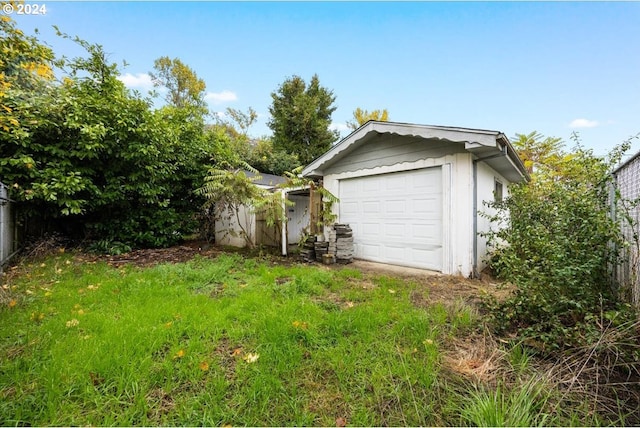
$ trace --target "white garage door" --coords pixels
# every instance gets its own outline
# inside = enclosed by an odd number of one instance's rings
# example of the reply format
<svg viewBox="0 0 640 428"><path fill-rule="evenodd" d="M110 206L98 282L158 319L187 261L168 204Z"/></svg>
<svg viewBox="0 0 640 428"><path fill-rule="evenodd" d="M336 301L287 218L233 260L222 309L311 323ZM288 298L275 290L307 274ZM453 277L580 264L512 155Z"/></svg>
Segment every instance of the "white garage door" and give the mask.
<svg viewBox="0 0 640 428"><path fill-rule="evenodd" d="M339 223L349 223L353 230L355 258L385 263L430 269L442 271L442 169L437 167L408 171L340 180L339 195Z"/></svg>

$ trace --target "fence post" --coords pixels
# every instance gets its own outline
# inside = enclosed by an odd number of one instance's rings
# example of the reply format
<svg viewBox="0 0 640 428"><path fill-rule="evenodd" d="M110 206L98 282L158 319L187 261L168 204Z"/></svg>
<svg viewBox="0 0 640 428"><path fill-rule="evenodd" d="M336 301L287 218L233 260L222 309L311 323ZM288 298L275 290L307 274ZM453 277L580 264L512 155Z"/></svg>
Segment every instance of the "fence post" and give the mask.
<svg viewBox="0 0 640 428"><path fill-rule="evenodd" d="M9 198L7 188L1 181L0 183L0 273L2 273L4 266L15 253L17 248L16 235L16 229L17 225L13 217L13 209L12 205L14 201Z"/></svg>

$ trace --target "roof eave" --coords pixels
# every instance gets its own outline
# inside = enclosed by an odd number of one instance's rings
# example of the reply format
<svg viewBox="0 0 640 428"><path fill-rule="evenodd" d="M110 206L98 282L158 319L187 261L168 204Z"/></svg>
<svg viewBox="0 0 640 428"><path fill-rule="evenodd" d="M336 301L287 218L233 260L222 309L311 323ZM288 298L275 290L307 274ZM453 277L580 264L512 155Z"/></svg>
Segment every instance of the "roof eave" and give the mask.
<svg viewBox="0 0 640 428"><path fill-rule="evenodd" d="M420 137L426 139L436 139L465 144L465 149L472 153L478 152L498 154L502 151L502 147L506 147L506 160L491 162L497 165L502 171L498 171L509 180L517 182L529 180L529 176L520 159L506 136L501 132L487 130L411 124L392 122L385 122L369 121L354 131L302 170L301 174L306 177L319 178L324 175L324 169L338 159L349 152L350 148L373 132L399 135Z"/></svg>

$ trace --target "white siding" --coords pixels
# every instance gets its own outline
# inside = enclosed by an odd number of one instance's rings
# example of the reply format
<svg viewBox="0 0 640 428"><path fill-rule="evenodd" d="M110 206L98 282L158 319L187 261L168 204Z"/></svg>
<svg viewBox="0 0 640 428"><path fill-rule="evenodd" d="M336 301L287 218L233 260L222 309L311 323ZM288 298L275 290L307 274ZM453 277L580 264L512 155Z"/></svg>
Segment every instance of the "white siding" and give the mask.
<svg viewBox="0 0 640 428"><path fill-rule="evenodd" d="M238 212L238 217L234 214L228 218L224 218L216 222L215 233L215 240L217 244L238 247L246 247L246 242L241 233L240 223L247 232L255 244L256 237L256 217L250 208L244 206L240 206ZM229 217L226 211L222 216Z"/></svg>
<svg viewBox="0 0 640 428"><path fill-rule="evenodd" d="M494 230L501 225L495 224L491 224L486 216L480 214L495 215L495 210L489 207L486 203L494 201L494 186L496 180L502 183L503 187L503 199L508 196L508 181L489 166L482 162L478 162L477 167L477 207L478 211L477 224L478 237L477 235L478 255L478 269L481 270L486 267L488 254L487 253L487 239L482 234L488 232L493 228Z"/></svg>
<svg viewBox="0 0 640 428"><path fill-rule="evenodd" d="M348 156L338 161L325 171L325 175L329 175L368 169L384 166L391 166L409 162L414 162L419 159L438 159L448 155L465 152L463 143L453 143L449 141L437 140L427 140L417 137L403 136L388 134L375 134L368 137L367 141L348 154Z"/></svg>
<svg viewBox="0 0 640 428"><path fill-rule="evenodd" d="M389 175L400 172L428 168L440 168L442 191L439 198L442 207L441 228L441 272L448 274L472 275L476 260L482 265L486 249L486 241L481 238L477 240L476 229L482 232L488 230L489 224L481 219L474 223L476 211L483 209L482 201L493 198L494 180L497 176L503 181L505 196L509 183L504 176L520 182L526 175L522 165L505 136L500 132L447 127L439 127L383 122L370 122L337 144L325 154L304 169L303 175L323 178L325 188L337 196L341 196L349 203L347 192L340 190L340 184L352 179L362 186L369 184L363 177ZM364 191L356 187L357 214L350 213L348 205L341 208L342 201L334 206L334 212L338 217L338 222L353 221L362 229L367 216L371 217L376 209L386 210L385 204L392 199L383 199L377 206L374 200L367 202L358 198ZM416 219L407 218L408 223L402 233L398 233L398 245L402 245L407 236L406 228L411 228ZM480 179L478 183L474 182L474 158L486 159L475 164ZM402 196L406 210L412 210L408 201L411 193L407 193ZM384 243L390 231L375 231ZM383 193L381 185L375 184L376 189ZM474 249L478 249L478 259L474 257ZM474 188L479 192L474 200ZM362 248L357 254L366 254ZM381 250L371 247L370 252ZM381 224L378 218L373 224ZM404 260L411 259L405 253ZM366 211L365 202L369 204ZM387 220L389 216L380 218ZM494 168L504 172L499 173Z"/></svg>
<svg viewBox="0 0 640 428"><path fill-rule="evenodd" d="M9 200L7 188L4 184L0 182L0 272L2 272L2 266L14 253L17 249L18 243L16 237L16 225L14 220L13 203Z"/></svg>

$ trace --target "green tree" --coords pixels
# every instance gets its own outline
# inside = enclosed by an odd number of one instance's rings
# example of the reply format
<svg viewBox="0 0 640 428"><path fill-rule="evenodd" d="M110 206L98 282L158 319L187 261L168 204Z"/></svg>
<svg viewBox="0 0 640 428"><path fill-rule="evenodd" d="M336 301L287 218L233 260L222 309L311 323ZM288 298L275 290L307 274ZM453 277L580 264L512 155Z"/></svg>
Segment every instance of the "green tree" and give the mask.
<svg viewBox="0 0 640 428"><path fill-rule="evenodd" d="M228 134L230 143L233 149L237 154L239 159L244 160L248 159L252 150L250 137L248 136L249 128L257 121L257 113L250 106L246 113L240 110L231 108L227 108L225 112L225 117L229 117L231 120L219 120L216 126L224 130Z"/></svg>
<svg viewBox="0 0 640 428"><path fill-rule="evenodd" d="M571 159L571 155L563 153L562 148L563 144L561 138L551 137L545 137L536 130L528 134L517 134L513 140L513 144L522 160L527 171L531 174L536 170L552 169L559 173L564 169L562 165Z"/></svg>
<svg viewBox="0 0 640 428"><path fill-rule="evenodd" d="M257 121L258 115L256 111L253 108L249 107L246 113L242 112L241 110L228 107L226 110L226 115L230 117L232 121L235 125L232 127L235 129L239 129L238 133L248 139L248 131L251 126Z"/></svg>
<svg viewBox="0 0 640 428"><path fill-rule="evenodd" d="M40 88L50 83L53 78L53 65L54 55L52 50L38 41L36 37L25 35L16 25L15 21L3 14L0 19L0 133L19 135L25 132L21 126L21 119L25 119L18 110L24 98L29 98L37 93ZM2 1L0 7L10 3Z"/></svg>
<svg viewBox="0 0 640 428"><path fill-rule="evenodd" d="M237 161L241 161L246 163L262 173L281 175L286 171L290 171L300 165L297 154L289 153L283 149L275 149L271 138L264 137L257 139L251 139L249 136L249 129L257 120L258 114L250 107L246 113L236 109L231 108L227 108L225 114L232 120L221 122L220 126L225 129L230 139L230 143L234 151L238 156Z"/></svg>
<svg viewBox="0 0 640 428"><path fill-rule="evenodd" d="M353 113L353 122L347 122L348 127L354 130L361 126L365 123L370 120L379 121L389 121L387 109L379 110L374 110L370 112L362 109L358 107Z"/></svg>
<svg viewBox="0 0 640 428"><path fill-rule="evenodd" d="M271 94L272 104L269 110L272 116L267 125L273 130L273 145L276 150L283 150L289 153L296 154L302 164L307 164L330 148L332 143L338 139L340 133L330 129L331 117L336 108L333 104L335 100L333 92L321 86L317 75L314 75L308 85L300 76L294 76L285 80L276 91Z"/></svg>
<svg viewBox="0 0 640 428"><path fill-rule="evenodd" d="M86 50L88 56L58 63L66 74L60 83L41 84L36 92L14 86L10 91L21 91L12 110L21 126L16 130L0 130L0 175L5 183L11 186L12 196L19 201L24 215L37 220L47 228L57 228L74 233L75 237L119 241L135 246L165 246L175 243L195 226L195 215L201 203L193 193L194 189L202 184L208 161L219 154L226 155L217 135L207 135L204 130L203 119L198 106L167 107L155 111L151 109L151 101L129 91L118 78L117 66L107 63L103 48L75 38Z"/></svg>
<svg viewBox="0 0 640 428"><path fill-rule="evenodd" d="M195 72L178 58L170 59L166 55L155 60L154 65L155 72L149 73L153 82L156 87L163 87L167 89L166 101L171 105L177 107L184 107L189 105L206 108L204 97L206 86L205 82L197 76Z"/></svg>
<svg viewBox="0 0 640 428"><path fill-rule="evenodd" d="M301 165L296 154L288 153L284 150L280 149L275 149L271 139L267 138L263 138L254 142L250 147L248 154L244 160L259 171L263 173L278 175L282 175L287 171L291 171Z"/></svg>

